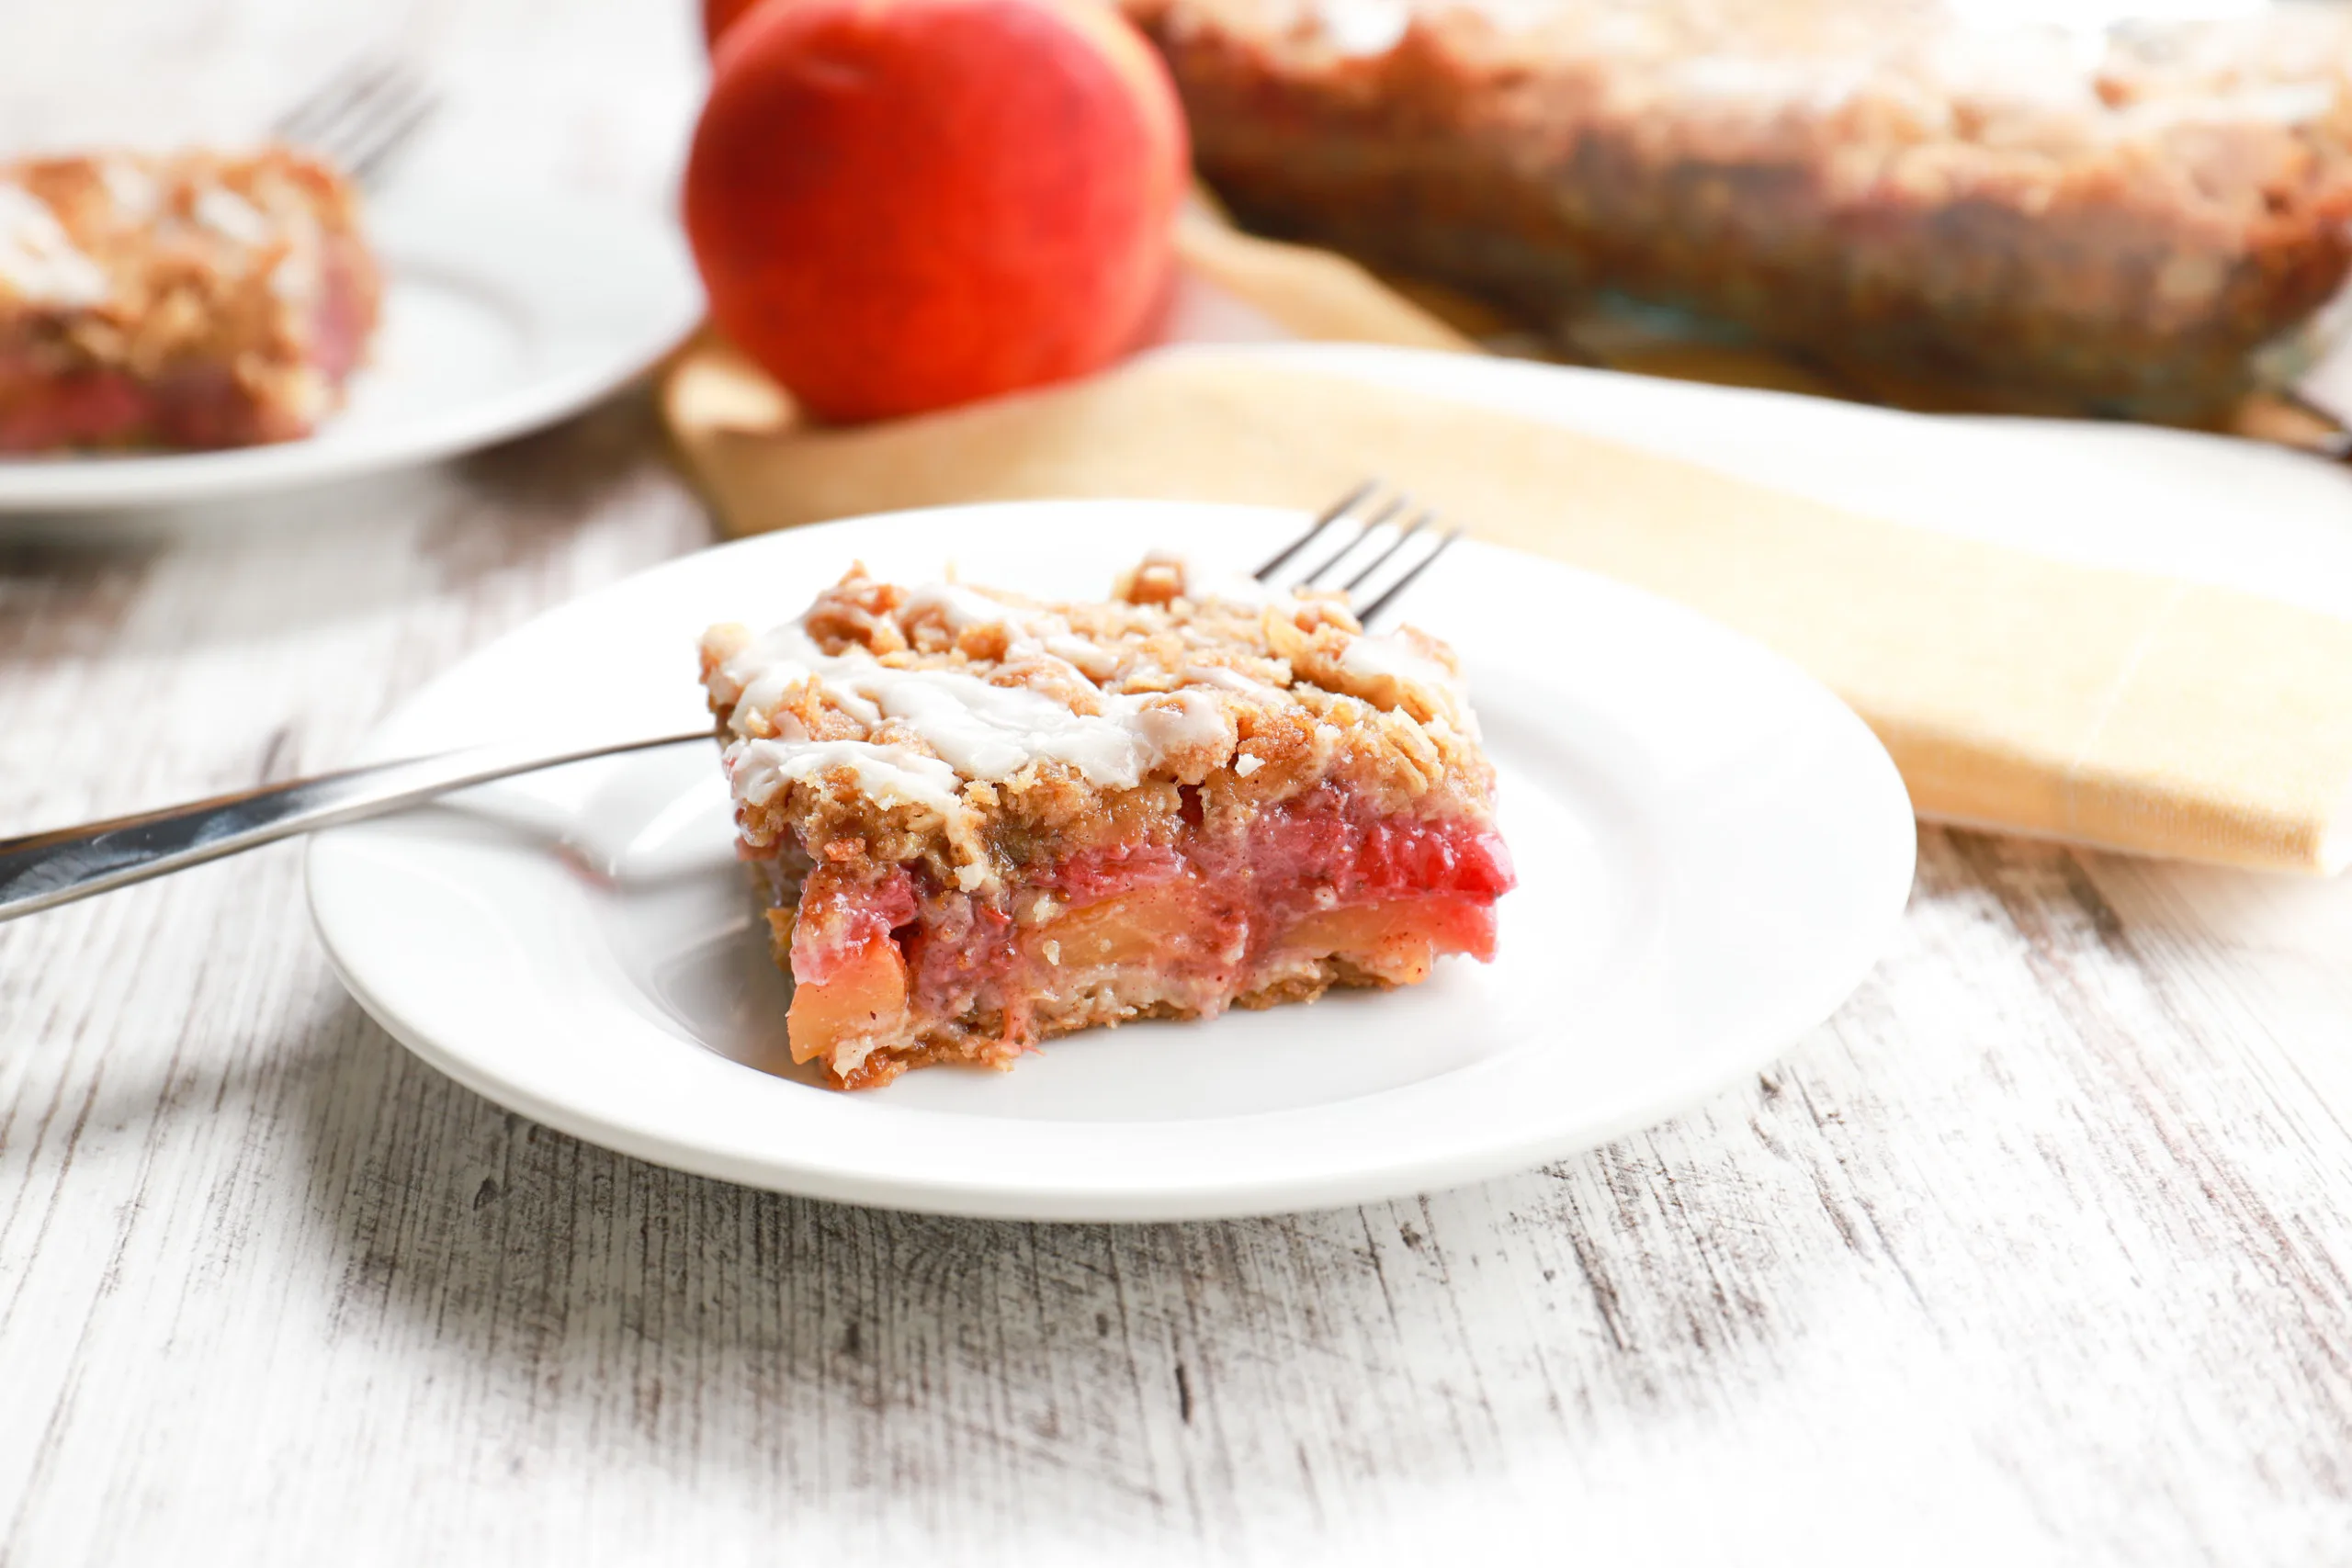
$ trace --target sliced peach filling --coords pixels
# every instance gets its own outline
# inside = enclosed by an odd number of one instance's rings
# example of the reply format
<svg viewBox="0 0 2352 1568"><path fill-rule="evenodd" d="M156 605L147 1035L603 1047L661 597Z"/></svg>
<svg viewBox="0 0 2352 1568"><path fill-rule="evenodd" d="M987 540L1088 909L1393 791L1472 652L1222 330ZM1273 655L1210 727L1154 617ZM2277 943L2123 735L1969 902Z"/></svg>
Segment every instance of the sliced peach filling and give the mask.
<svg viewBox="0 0 2352 1568"><path fill-rule="evenodd" d="M1458 953L1490 959L1494 949L1495 918L1490 906L1466 898L1416 896L1312 912L1289 922L1266 947L1269 952L1344 959L1379 978L1396 984L1419 983L1439 957ZM1211 897L1197 885L1185 880L1103 898L1024 931L1020 942L1024 956L1051 967L1165 967L1182 964L1220 968L1240 955L1204 950L1216 945L1216 922L1210 919Z"/></svg>
<svg viewBox="0 0 2352 1568"><path fill-rule="evenodd" d="M1190 881L1174 881L1099 899L1025 931L1020 942L1025 956L1052 967L1089 967L1157 964L1194 945L1203 925L1203 897Z"/></svg>
<svg viewBox="0 0 2352 1568"><path fill-rule="evenodd" d="M792 1059L800 1065L820 1057L831 1061L841 1048L860 1040L893 1036L903 1027L908 1002L907 968L897 943L886 936L867 940L859 949L840 955L822 982L806 978L797 981L786 1021Z"/></svg>
<svg viewBox="0 0 2352 1568"><path fill-rule="evenodd" d="M1490 960L1495 943L1495 916L1491 906L1449 897L1413 897L1387 900L1310 913L1292 923L1272 944L1276 951L1343 959L1377 978L1396 985L1417 984L1426 978L1438 957L1460 953Z"/></svg>

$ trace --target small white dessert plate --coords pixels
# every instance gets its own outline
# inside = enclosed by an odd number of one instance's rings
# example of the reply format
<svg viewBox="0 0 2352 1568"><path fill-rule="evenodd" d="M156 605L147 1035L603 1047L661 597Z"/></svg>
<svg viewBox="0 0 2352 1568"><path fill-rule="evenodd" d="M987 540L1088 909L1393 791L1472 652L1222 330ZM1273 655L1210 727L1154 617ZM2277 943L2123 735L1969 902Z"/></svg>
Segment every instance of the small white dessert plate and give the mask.
<svg viewBox="0 0 2352 1568"><path fill-rule="evenodd" d="M1458 648L1501 784L1501 824L1521 879L1500 907L1500 954L1491 966L1451 959L1426 986L1182 1023L1153 1022L1054 1040L1010 1073L933 1066L871 1092L825 1090L782 1062L789 983L771 966L750 883L732 858L729 806L714 752L696 746L598 761L481 788L439 806L321 836L309 851L310 897L322 940L355 997L423 1058L499 1103L609 1148L706 1175L822 1198L935 1212L1026 1219L1143 1221L1251 1214L1360 1201L1476 1180L1581 1150L1671 1115L1740 1079L1828 1016L1866 974L1900 916L1912 878L1915 828L1897 773L1867 728L1828 693L1780 658L1682 608L1544 560L1472 545L1448 557L1408 598L1408 615ZM884 575L933 579L952 561L964 579L1056 596L1096 596L1148 548L1176 547L1207 567L1247 567L1301 521L1287 512L1178 503L1080 502L944 509L796 530L685 558L556 611L473 657L424 691L373 739L376 755L421 752L540 728L596 737L691 728L700 711L692 648L707 623L782 621L856 558Z"/></svg>
<svg viewBox="0 0 2352 1568"><path fill-rule="evenodd" d="M368 365L354 380L349 403L307 440L219 452L0 458L0 513L56 513L195 503L337 479L456 455L536 429L584 408L647 368L695 328L703 299L691 262L673 227L632 208L525 190L494 195L396 189L368 207L367 232L386 273L383 317Z"/></svg>

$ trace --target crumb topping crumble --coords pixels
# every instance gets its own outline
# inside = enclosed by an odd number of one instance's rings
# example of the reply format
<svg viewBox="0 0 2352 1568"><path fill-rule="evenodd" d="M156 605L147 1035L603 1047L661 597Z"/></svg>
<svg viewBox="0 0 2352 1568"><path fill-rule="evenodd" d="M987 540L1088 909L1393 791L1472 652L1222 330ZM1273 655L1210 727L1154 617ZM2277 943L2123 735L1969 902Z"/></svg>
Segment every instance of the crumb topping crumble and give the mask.
<svg viewBox="0 0 2352 1568"><path fill-rule="evenodd" d="M901 587L854 568L797 619L760 636L737 624L713 627L702 640L702 665L748 853L790 849L866 863L925 862L937 882L976 893L1041 856L1099 845L1168 842L1184 823L1233 819L1329 783L1359 793L1377 810L1487 823L1493 787L1453 651L1419 630L1368 635L1337 597L1203 581L1176 558L1156 556L1124 576L1108 602L1057 604L952 582Z"/></svg>
<svg viewBox="0 0 2352 1568"><path fill-rule="evenodd" d="M1367 72L1400 74L1384 92L1414 103L1417 116L1476 123L1482 133L1566 137L1573 128L1640 126L1651 156L1730 167L1792 160L1812 170L1825 197L1841 203L1996 201L2037 216L2064 198L2149 203L2235 261L2246 223L2275 227L2305 207L2340 223L2352 171L2352 20L2329 6L2266 6L2243 14L2080 27L1997 5L1937 0L1806 0L1766 6L1693 0L1125 0L1132 17L1183 39L1244 39L1303 75L1327 78L1349 103L1380 94ZM2196 255L2197 276L2164 280L2165 296L2218 289L2214 266ZM1419 98L1439 89L1457 95L1474 84L1491 84L1491 97L1441 107Z"/></svg>
<svg viewBox="0 0 2352 1568"><path fill-rule="evenodd" d="M275 146L249 154L190 152L154 156L126 152L0 161L0 315L18 350L56 369L107 368L151 379L190 363L221 363L251 389L313 418L334 402L333 378L310 362L329 274L351 269L357 228L356 197L348 183L322 163Z"/></svg>
<svg viewBox="0 0 2352 1568"><path fill-rule="evenodd" d="M2352 17L2346 6L2242 0L2179 6L2023 6L1999 0L1120 0L1166 55L1192 118L1201 175L1243 220L1489 299L1513 317L1602 331L1615 310L1593 309L1603 293L1679 308L1850 369L1858 385L1934 401L2207 423L2327 343L2338 321L2324 311L2352 270Z"/></svg>

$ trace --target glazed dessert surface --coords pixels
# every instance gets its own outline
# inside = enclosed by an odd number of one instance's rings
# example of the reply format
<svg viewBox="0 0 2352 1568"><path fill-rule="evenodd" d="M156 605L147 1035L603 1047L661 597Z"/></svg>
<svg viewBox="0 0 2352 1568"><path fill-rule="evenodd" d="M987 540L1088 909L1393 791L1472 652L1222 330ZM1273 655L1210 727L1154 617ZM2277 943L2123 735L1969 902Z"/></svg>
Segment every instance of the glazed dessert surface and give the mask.
<svg viewBox="0 0 2352 1568"><path fill-rule="evenodd" d="M1413 984L1444 954L1492 955L1495 901L1513 879L1492 815L1493 782L1451 650L1421 633L1367 637L1338 600L1196 583L1179 562L1157 559L1126 577L1109 602L1048 604L955 584L902 588L854 570L799 619L757 637L741 626L714 627L703 643L706 682L720 725L743 851L766 879L778 960L793 976L792 1052L845 1088L882 1083L911 1065L958 1059L1002 1067L1047 1036L1140 1017L1189 1017L1317 996L1331 986Z"/></svg>
<svg viewBox="0 0 2352 1568"><path fill-rule="evenodd" d="M151 447L211 448L287 440L308 434L341 402L345 381L362 361L379 310L380 276L359 232L356 191L335 170L301 153L273 148L249 154L191 152L157 156L123 152L0 162L0 453Z"/></svg>

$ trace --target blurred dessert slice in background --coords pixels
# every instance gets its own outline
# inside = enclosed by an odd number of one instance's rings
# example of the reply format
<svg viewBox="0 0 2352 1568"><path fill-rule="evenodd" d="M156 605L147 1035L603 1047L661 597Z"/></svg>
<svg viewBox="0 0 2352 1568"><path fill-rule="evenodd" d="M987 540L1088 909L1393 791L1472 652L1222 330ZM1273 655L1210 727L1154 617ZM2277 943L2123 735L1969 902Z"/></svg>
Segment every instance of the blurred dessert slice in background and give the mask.
<svg viewBox="0 0 2352 1568"><path fill-rule="evenodd" d="M1189 111L1201 171L1240 217L1261 231L1336 245L1374 265L1469 288L1537 320L1556 321L1614 296L1673 307L1741 330L1862 389L1917 380L1983 390L1984 405L2213 422L2250 389L2284 378L2352 265L2352 7L2282 5L2196 21L2132 19L2128 5L2060 12L1966 0L1124 0L1169 60Z"/></svg>
<svg viewBox="0 0 2352 1568"><path fill-rule="evenodd" d="M345 381L362 361L379 313L379 271L360 233L355 187L331 166L305 155L272 147L244 155L194 152L159 156L121 152L0 162L0 454L91 449L232 447L304 437L342 403Z"/></svg>

